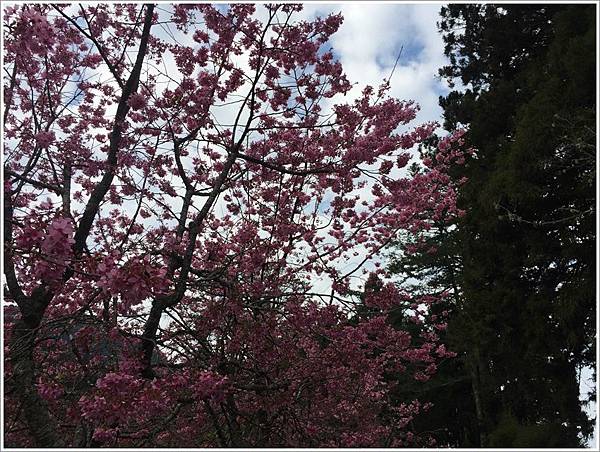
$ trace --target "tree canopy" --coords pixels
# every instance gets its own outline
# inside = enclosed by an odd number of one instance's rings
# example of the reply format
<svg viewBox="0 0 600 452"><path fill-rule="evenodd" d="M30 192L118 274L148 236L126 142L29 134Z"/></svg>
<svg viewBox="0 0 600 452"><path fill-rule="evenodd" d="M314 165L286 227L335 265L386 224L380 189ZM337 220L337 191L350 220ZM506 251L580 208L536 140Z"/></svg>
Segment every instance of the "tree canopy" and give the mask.
<svg viewBox="0 0 600 452"><path fill-rule="evenodd" d="M455 187L446 170L462 159L460 131L441 139L436 157L416 174L405 174L412 147L433 135L434 124L413 125L417 105L388 96L389 83L363 89L355 99L345 98L352 86L326 42L343 21L337 14L306 22L296 18L300 5L162 5L104 4L6 6L4 17L4 55L7 74L4 85L4 160L5 390L5 445L15 447L403 446L429 444L430 435L414 433L411 422L428 407L416 397L407 400L394 396L398 383L388 375L402 375L409 381L426 382L436 372L436 363L453 355L439 341L446 319L429 315L440 298L403 291L385 281L385 269L374 271L383 281L381 290L357 298L351 279L387 245L403 234L418 238L436 222L458 216ZM389 323L391 312L406 319L400 328ZM356 315L364 304L375 310L371 316Z"/></svg>

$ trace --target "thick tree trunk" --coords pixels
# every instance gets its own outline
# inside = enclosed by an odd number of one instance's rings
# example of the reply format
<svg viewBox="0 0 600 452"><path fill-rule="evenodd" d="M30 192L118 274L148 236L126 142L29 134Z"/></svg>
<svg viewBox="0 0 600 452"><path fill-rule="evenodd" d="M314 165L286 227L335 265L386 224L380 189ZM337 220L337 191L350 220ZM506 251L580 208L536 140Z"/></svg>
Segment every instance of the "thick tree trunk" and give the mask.
<svg viewBox="0 0 600 452"><path fill-rule="evenodd" d="M469 366L471 377L471 383L478 425L480 447L486 447L487 440L485 428L485 417L481 393L481 375L482 365L479 350L476 348L473 352L473 356L469 357Z"/></svg>
<svg viewBox="0 0 600 452"><path fill-rule="evenodd" d="M17 397L22 407L22 416L36 447L60 447L61 443L57 434L56 424L49 412L47 404L40 396L36 387L36 375L34 357L35 340L46 306L44 295L30 298L30 311L22 314L22 318L14 325L10 342L10 353L9 357L13 368L11 379Z"/></svg>

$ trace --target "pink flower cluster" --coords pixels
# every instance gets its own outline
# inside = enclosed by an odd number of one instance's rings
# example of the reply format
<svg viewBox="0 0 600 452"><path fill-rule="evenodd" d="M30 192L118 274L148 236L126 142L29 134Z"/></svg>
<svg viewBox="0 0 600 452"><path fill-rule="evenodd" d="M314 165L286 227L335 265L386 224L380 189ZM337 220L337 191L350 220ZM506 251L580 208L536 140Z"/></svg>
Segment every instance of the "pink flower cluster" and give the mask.
<svg viewBox="0 0 600 452"><path fill-rule="evenodd" d="M146 98L143 94L139 93L134 93L128 98L127 103L131 109L135 110L139 110L143 109L146 105Z"/></svg>
<svg viewBox="0 0 600 452"><path fill-rule="evenodd" d="M169 285L165 278L166 273L166 269L155 265L151 263L149 256L132 259L121 266L117 265L113 255L99 263L96 269L100 276L98 284L103 290L112 295L119 295L121 299L120 308L124 314L130 311L129 309L138 305L144 300L153 295L157 295Z"/></svg>
<svg viewBox="0 0 600 452"><path fill-rule="evenodd" d="M55 383L43 383L40 377L36 386L39 393L41 397L47 401L55 401L59 399L63 395L64 391L62 387Z"/></svg>
<svg viewBox="0 0 600 452"><path fill-rule="evenodd" d="M55 133L52 131L41 131L35 135L35 140L37 145L41 148L47 148L54 143L55 139Z"/></svg>
<svg viewBox="0 0 600 452"><path fill-rule="evenodd" d="M75 242L74 237L74 230L72 222L69 218L59 217L53 220L49 226L40 247L42 258L36 268L36 272L41 279L50 282L57 282L60 278L66 266L72 258L72 247Z"/></svg>

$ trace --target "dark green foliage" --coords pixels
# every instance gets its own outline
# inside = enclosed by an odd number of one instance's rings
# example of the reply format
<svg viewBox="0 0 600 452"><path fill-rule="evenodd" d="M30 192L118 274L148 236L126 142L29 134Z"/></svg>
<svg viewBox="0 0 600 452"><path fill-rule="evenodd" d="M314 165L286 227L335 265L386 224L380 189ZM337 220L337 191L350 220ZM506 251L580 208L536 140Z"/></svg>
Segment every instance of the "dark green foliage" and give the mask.
<svg viewBox="0 0 600 452"><path fill-rule="evenodd" d="M450 349L460 353L455 363L442 366L427 395L436 405L423 421L422 429L439 431L439 445L511 447L578 447L591 432L592 424L583 413L579 397L578 370L583 366L595 366L595 188L596 42L595 5L462 5L454 4L442 8L440 26L451 63L439 72L452 83L459 81L468 89L454 91L440 100L448 130L460 124L468 126L467 142L476 149L476 156L453 171L456 178L468 177L458 201L467 214L452 227L435 225L424 251L433 245L439 250L434 254L423 252L408 256L400 248L390 267L400 275L413 277L415 281L428 281L431 291L451 290L452 315L445 338Z"/></svg>
<svg viewBox="0 0 600 452"><path fill-rule="evenodd" d="M572 443L565 439L570 435L561 424L555 423L527 424L520 424L516 417L506 413L501 419L497 427L489 436L488 446L505 448L512 447L519 448L572 447Z"/></svg>

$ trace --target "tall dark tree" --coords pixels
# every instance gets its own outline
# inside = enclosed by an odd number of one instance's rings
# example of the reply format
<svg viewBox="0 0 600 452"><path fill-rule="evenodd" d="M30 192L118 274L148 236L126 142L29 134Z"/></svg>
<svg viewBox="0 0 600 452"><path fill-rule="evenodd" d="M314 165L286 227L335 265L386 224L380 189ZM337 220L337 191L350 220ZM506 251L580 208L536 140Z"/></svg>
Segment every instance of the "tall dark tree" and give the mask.
<svg viewBox="0 0 600 452"><path fill-rule="evenodd" d="M440 26L450 64L439 71L456 90L441 99L447 129L462 124L468 128L466 140L477 152L464 166L455 168L455 178L468 178L460 193L460 204L467 214L453 227L433 228L429 242L415 254L399 253L392 265L398 273L429 282L433 290L451 290L453 311L446 338L461 359L452 367L442 368L437 377L450 383L430 413L430 425L443 427L443 419L452 416L440 438L443 443L460 446L572 447L581 445L593 429L579 402L579 377L581 368L594 366L595 344L595 83L596 38L595 5L454 5L442 8ZM476 419L476 432L466 430L455 422L457 405L461 407L461 417Z"/></svg>

